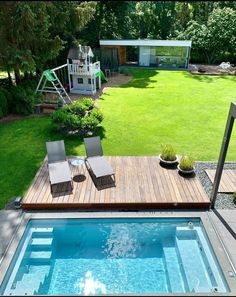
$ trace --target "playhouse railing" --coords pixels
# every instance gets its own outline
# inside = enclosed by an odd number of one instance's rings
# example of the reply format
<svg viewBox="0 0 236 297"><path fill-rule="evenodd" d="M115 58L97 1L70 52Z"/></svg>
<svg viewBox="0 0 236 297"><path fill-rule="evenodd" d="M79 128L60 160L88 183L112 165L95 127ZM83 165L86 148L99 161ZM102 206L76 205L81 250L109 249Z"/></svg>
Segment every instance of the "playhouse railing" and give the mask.
<svg viewBox="0 0 236 297"><path fill-rule="evenodd" d="M68 65L68 69L70 74L85 75L92 75L96 73L100 70L100 61L94 63L93 64L85 65L81 67L81 65L74 64L70 64Z"/></svg>

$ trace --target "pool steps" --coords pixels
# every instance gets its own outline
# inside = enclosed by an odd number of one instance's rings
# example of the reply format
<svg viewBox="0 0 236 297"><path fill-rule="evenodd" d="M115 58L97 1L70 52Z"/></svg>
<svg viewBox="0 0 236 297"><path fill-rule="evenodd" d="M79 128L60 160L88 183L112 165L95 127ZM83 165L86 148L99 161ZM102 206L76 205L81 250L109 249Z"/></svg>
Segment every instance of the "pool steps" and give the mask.
<svg viewBox="0 0 236 297"><path fill-rule="evenodd" d="M172 292L178 292L180 293L185 292L185 288L184 281L181 274L180 266L177 259L176 250L175 246L167 240L163 241L162 240L163 247L163 251L166 264L166 268L168 273L170 283L171 291Z"/></svg>
<svg viewBox="0 0 236 297"><path fill-rule="evenodd" d="M41 286L44 282L50 271L51 265L52 248L53 238L53 228L32 228L32 231L28 246L24 254L24 258L21 260L27 262L29 268L28 271L21 271L17 277L17 281L14 289L5 290L4 294L11 295L24 295L24 296L37 294Z"/></svg>
<svg viewBox="0 0 236 297"><path fill-rule="evenodd" d="M205 263L199 246L197 240L197 230L190 230L185 227L177 227L176 234L176 244L178 248L185 273L187 280L190 292L195 292L196 287L199 292L205 292L209 290L212 286L211 281L208 274L204 274L201 272L205 270ZM188 246L186 249L186 238L188 241ZM200 262L196 260L201 258ZM198 262L198 266L194 265Z"/></svg>
<svg viewBox="0 0 236 297"><path fill-rule="evenodd" d="M32 238L32 241L31 239L30 245L36 246L35 245L42 247L47 246L51 246L52 244L53 238Z"/></svg>

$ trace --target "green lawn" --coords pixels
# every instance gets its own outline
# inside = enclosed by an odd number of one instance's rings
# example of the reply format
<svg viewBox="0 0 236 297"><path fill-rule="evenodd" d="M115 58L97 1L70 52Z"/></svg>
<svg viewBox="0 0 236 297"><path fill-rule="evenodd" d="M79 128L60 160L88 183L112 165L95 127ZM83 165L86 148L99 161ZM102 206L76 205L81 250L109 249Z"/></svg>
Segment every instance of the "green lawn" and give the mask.
<svg viewBox="0 0 236 297"><path fill-rule="evenodd" d="M122 86L108 89L98 103L104 114L105 118L99 133L102 138L103 147L105 155L158 155L160 150L160 144L170 143L175 146L179 154L191 154L195 160L217 160L226 122L230 101L236 97L236 77L192 76L186 72L170 71L161 71L138 69L132 69L134 77L130 83ZM21 195L26 191L38 169L46 153L45 142L51 140L57 140L63 138L52 129L49 117L36 117L5 124L0 124L0 208L2 208L10 198L16 195ZM67 154L85 154L81 138L68 136L65 140ZM228 160L236 160L236 131L234 131L228 155Z"/></svg>
<svg viewBox="0 0 236 297"><path fill-rule="evenodd" d="M115 155L157 155L160 150L160 144L170 143L176 148L178 153L183 154L191 154L195 160L217 160L227 118L230 102L236 98L236 76L193 76L187 72L181 71L173 71L141 69L132 69L134 77L132 81L125 85L115 88L111 88L103 95L99 105L104 113L105 117L103 124L105 137L103 144L106 154ZM233 135L228 156L228 160L236 160L236 144L235 131Z"/></svg>
<svg viewBox="0 0 236 297"><path fill-rule="evenodd" d="M40 166L46 154L46 150L45 143L46 141L63 139L62 136L58 134L52 129L50 119L47 117L42 117L38 118L30 118L7 124L0 124L0 162L1 166L0 173L0 208L3 208L7 201L12 197L16 195L22 195L28 188L32 180ZM68 154L76 155L79 151L84 154L81 144L81 140L73 137L66 137L65 140L66 149ZM81 149L79 150L79 145Z"/></svg>

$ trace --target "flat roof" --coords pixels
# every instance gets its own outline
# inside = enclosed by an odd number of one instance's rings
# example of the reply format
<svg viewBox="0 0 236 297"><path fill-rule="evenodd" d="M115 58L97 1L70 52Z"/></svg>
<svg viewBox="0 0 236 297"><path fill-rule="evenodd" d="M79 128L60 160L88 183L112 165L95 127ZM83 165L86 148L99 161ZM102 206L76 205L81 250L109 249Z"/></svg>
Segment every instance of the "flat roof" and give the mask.
<svg viewBox="0 0 236 297"><path fill-rule="evenodd" d="M192 41L188 40L158 40L140 39L136 39L132 40L100 40L100 45L111 45L130 46L174 46L191 47L191 45Z"/></svg>

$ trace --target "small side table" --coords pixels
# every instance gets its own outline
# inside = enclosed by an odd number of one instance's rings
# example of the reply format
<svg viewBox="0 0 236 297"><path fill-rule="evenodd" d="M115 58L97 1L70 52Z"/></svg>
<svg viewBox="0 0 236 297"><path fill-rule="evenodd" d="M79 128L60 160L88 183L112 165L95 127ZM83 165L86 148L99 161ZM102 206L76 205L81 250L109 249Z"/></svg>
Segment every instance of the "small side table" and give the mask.
<svg viewBox="0 0 236 297"><path fill-rule="evenodd" d="M79 157L75 157L70 160L70 164L74 167L78 167L84 164L85 162L83 158ZM75 176L74 174L73 180L77 182L83 181L87 178L82 174L76 174Z"/></svg>

